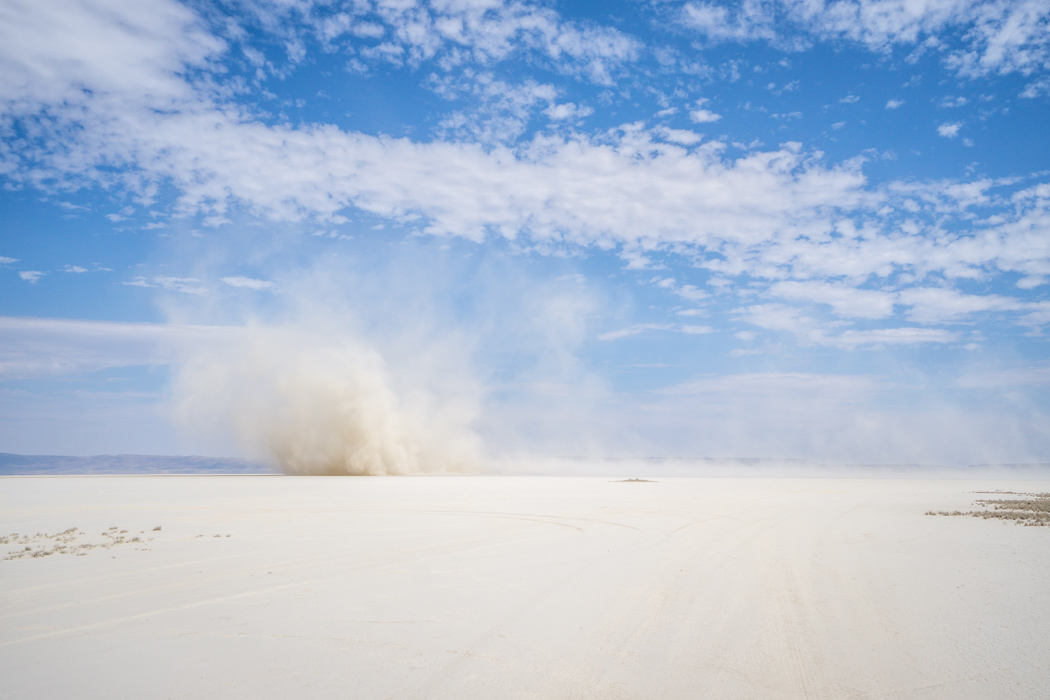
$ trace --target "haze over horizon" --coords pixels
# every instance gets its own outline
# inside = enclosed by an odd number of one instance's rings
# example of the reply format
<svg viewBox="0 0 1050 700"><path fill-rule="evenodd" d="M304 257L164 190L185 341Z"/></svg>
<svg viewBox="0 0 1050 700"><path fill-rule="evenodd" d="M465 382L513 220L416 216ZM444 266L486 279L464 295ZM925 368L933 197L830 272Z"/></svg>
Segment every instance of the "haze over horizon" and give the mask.
<svg viewBox="0 0 1050 700"><path fill-rule="evenodd" d="M1020 0L648 1L592 3L485 0L69 0L60 4L0 1L0 452L78 455L132 453L267 457L298 473L397 473L468 468L493 457L756 457L863 463L1050 463L1050 138L1050 4Z"/></svg>

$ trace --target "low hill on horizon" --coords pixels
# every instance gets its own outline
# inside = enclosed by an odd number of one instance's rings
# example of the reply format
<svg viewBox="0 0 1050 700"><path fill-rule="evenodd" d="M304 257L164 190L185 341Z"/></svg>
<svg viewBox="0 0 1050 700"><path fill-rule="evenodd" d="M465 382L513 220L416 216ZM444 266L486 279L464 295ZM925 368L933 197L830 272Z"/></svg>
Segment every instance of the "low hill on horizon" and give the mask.
<svg viewBox="0 0 1050 700"><path fill-rule="evenodd" d="M258 461L245 459L200 456L140 455L127 454L83 456L43 455L25 455L9 453L0 453L0 476L62 475L181 474L272 474L276 471L267 464Z"/></svg>
<svg viewBox="0 0 1050 700"><path fill-rule="evenodd" d="M978 478L983 477L1016 478L1050 478L1050 463L975 464L964 466L952 466L929 464L835 464L803 459L727 458L665 458L661 459L560 457L550 461L539 459L547 467L537 473L548 474L612 476L642 474L649 477L716 476L784 476L881 478L886 477ZM191 455L145 455L127 454L82 456L0 453L0 476L123 475L171 474L258 475L279 474L278 470L264 462L250 459ZM536 474L522 464L500 465L496 460L494 474Z"/></svg>

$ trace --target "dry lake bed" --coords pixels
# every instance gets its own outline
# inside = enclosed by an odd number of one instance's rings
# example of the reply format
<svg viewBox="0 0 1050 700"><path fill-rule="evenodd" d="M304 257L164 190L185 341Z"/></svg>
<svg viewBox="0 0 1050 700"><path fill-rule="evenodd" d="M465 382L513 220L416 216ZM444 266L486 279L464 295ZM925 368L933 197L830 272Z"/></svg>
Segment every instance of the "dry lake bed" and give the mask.
<svg viewBox="0 0 1050 700"><path fill-rule="evenodd" d="M879 479L665 478L639 482L609 478L474 476L355 478L255 476L141 476L137 477L0 477L0 694L7 698L820 698L1046 698L1050 682L1050 527L1025 527L1006 520L926 515L969 510L990 491L1046 493L1048 481Z"/></svg>

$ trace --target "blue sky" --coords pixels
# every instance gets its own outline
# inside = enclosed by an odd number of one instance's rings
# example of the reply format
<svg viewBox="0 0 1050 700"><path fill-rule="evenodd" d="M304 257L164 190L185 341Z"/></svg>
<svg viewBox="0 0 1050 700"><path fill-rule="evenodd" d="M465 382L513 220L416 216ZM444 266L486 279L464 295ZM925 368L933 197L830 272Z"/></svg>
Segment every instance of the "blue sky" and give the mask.
<svg viewBox="0 0 1050 700"><path fill-rule="evenodd" d="M0 3L0 419L0 451L81 454L104 452L271 454L273 425L331 418L280 413L298 402L380 422L404 454L425 454L434 441L487 455L794 457L850 462L1018 462L1050 459L1048 323L1050 270L1050 7L1046 3L978 0L751 2L272 1L72 0L59 4L5 0Z"/></svg>

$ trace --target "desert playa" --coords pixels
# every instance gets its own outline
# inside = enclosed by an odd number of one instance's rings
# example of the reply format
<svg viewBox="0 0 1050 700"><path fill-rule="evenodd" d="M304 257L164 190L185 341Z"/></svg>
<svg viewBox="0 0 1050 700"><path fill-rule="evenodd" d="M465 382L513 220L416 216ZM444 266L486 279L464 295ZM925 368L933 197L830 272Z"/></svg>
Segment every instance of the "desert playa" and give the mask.
<svg viewBox="0 0 1050 700"><path fill-rule="evenodd" d="M0 676L4 697L464 698L1045 698L1050 676L1050 529L981 518L929 516L927 511L969 511L981 491L1047 492L1050 483L985 480L683 478L630 481L608 478L478 476L353 478L257 476L3 477L0 489Z"/></svg>

